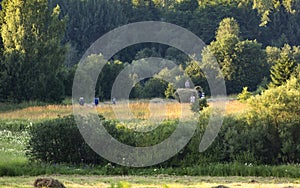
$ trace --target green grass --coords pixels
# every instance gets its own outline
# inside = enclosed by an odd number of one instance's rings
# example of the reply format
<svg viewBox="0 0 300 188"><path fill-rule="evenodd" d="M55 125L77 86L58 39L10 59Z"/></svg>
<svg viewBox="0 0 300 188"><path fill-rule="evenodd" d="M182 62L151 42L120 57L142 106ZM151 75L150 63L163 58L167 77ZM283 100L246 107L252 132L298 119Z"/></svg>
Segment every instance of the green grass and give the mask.
<svg viewBox="0 0 300 188"><path fill-rule="evenodd" d="M203 177L195 176L170 176L166 175L146 176L97 176L89 175L91 176L65 175L53 175L49 177L57 179L63 183L66 187L71 188L81 188L104 187L108 188L115 184L114 188L115 187L134 187L155 187L159 188L164 187L176 188L191 187L199 187L203 188L207 187L211 188L213 186L221 185L225 185L231 187L269 187L285 187L290 186L299 187L300 180L291 178L278 178L270 177L266 178L258 177L217 177L201 176ZM33 182L38 177L21 176L23 177L0 177L0 188L13 188L18 187L27 188L32 187Z"/></svg>
<svg viewBox="0 0 300 188"><path fill-rule="evenodd" d="M271 166L267 165L259 165L235 163L229 163L199 164L192 167L176 168L169 167L165 168L159 166L146 168L132 168L117 166L110 164L103 166L98 166L82 164L81 165L61 164L47 164L35 162L29 162L25 154L28 137L26 130L31 121L25 117L31 110L18 112L26 118L18 119L20 116L16 114L18 118L14 119L0 119L0 188L14 188L16 187L29 188L38 176L51 176L60 180L68 187L82 187L86 188L95 187L122 187L120 182L129 182L122 185L126 185L134 187L210 187L222 184L231 187L280 187L289 186L300 187L300 165L295 164ZM11 113L17 113L19 109L23 109L28 107L28 105L35 105L37 104L19 104L15 107L8 105L0 107L0 111L8 111ZM56 106L46 107L46 106L34 108L33 111L38 110L49 113L49 109L54 114L61 113ZM42 118L33 121L33 124L40 120L42 121L44 116L39 116ZM68 112L68 109L62 109L62 112ZM232 103L234 107L236 107L236 103ZM253 179L255 183L251 182Z"/></svg>

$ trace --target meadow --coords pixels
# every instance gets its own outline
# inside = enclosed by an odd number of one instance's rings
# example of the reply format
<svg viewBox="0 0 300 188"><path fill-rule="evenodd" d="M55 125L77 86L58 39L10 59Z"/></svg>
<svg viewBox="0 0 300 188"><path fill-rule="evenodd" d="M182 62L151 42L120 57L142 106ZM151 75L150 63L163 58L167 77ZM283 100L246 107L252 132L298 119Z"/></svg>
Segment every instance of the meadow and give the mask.
<svg viewBox="0 0 300 188"><path fill-rule="evenodd" d="M21 187L31 187L35 178L45 176L50 176L59 179L68 187L160 187L211 187L221 185L225 185L229 187L285 187L290 186L295 187L299 187L300 182L299 165L264 166L251 164L207 164L183 169L173 168L140 168L126 169L122 167L116 167L110 168L106 166L55 164L32 163L28 159L25 154L28 141L28 133L26 127L34 126L35 123L50 119L68 115L72 113L72 105L68 104L61 105L45 104L23 104L12 106L5 104L0 107L0 123L5 123L9 125L18 122L26 125L24 129L17 130L11 130L0 127L0 177L0 187L6 188ZM129 111L124 109L129 108L131 114L138 120L143 121L149 119L159 120L163 118L168 119L176 119L182 117L187 120L193 113L190 109L190 104L180 104L172 102L162 103L161 102L149 103L149 101L131 101L129 105L123 102L113 105L109 103L102 103L97 107L90 107L95 109L107 119L113 120L116 119L115 112L119 113L118 118L122 121L128 121ZM248 109L247 104L234 100L229 102L226 107L226 115L242 113ZM211 102L210 105L218 105L217 102Z"/></svg>
<svg viewBox="0 0 300 188"><path fill-rule="evenodd" d="M110 104L109 102L103 103L96 107L97 111L101 114L107 119L115 119L116 117L115 113L118 113L118 117L122 120L128 120L129 115L133 115L136 119L147 119L151 118L156 119L166 118L164 119L189 118L193 113L191 110L191 106L189 103L185 103L181 104L176 102L168 102L164 103L158 102L156 103L143 100L144 101L132 101L129 103L119 102L115 105ZM41 120L57 118L59 116L63 116L68 115L72 113L73 108L72 104L60 105L32 103L36 105L33 106L22 104L12 106L8 104L0 104L0 120L12 121L13 120L20 120L37 121ZM229 102L226 106L226 114L241 113L247 109L247 104L235 100ZM211 102L210 105L218 105L217 102ZM130 111L126 110L130 108Z"/></svg>

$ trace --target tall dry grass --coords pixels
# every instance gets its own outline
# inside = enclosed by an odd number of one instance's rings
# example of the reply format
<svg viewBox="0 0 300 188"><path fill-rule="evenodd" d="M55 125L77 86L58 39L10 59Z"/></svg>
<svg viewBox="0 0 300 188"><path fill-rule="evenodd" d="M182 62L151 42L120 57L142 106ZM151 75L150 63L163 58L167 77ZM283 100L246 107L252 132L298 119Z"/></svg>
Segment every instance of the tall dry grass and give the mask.
<svg viewBox="0 0 300 188"><path fill-rule="evenodd" d="M152 120L175 119L187 119L193 116L193 113L190 109L191 107L189 103L184 103L182 104L174 102L169 102L161 103L163 102L154 103L147 101L131 101L130 103L120 102L115 105L102 103L96 108L98 112L108 119L133 120L131 119L145 120L154 119ZM34 121L48 119L56 118L59 116L64 116L68 115L72 113L72 105L47 105L45 106L34 106L16 110L5 112L0 112L0 119L11 120L15 119L28 120ZM240 113L244 111L248 108L247 104L236 101L229 101L226 106L226 114ZM218 105L217 102L210 102L209 105Z"/></svg>

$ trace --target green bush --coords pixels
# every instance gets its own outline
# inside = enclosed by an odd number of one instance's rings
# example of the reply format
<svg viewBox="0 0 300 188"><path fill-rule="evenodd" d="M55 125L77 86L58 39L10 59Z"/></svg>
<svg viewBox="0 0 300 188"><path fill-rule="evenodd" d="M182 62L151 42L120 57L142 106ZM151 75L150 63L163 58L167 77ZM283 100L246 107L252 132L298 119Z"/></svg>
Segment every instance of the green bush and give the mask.
<svg viewBox="0 0 300 188"><path fill-rule="evenodd" d="M208 107L208 104L206 98L198 98L193 104L192 102L191 109L193 112L197 112L201 111L206 107Z"/></svg>
<svg viewBox="0 0 300 188"><path fill-rule="evenodd" d="M67 116L61 118L45 121L37 124L33 126L29 129L29 133L30 137L27 154L30 159L44 162L55 163L73 163L77 164L82 163L92 163L99 164L104 161L86 144L81 135L78 129L73 116Z"/></svg>
<svg viewBox="0 0 300 188"><path fill-rule="evenodd" d="M26 120L25 121L23 120L0 120L0 131L3 130L7 130L15 132L20 132L26 130L32 123Z"/></svg>
<svg viewBox="0 0 300 188"><path fill-rule="evenodd" d="M30 139L27 154L31 160L54 163L75 163L73 164L85 163L102 164L108 162L97 154L86 144L79 131L73 116L68 116L39 123L31 127L29 131ZM129 145L143 147L158 144L168 137L176 129L176 121L166 121L162 123L157 128L152 131L148 132L143 131L139 132L135 131L130 124L119 123L115 121L107 121L103 120L103 125L111 136L112 136L121 142ZM151 125L143 125L141 129L149 129Z"/></svg>
<svg viewBox="0 0 300 188"><path fill-rule="evenodd" d="M276 128L271 121L254 116L250 120L247 114L240 117L232 116L226 116L220 131L218 135L210 147L204 153L199 153L199 145L202 136L206 130L209 116L209 108L200 113L199 123L193 137L186 146L177 154L165 162L158 165L164 167L180 167L198 165L207 163L232 162L258 164L299 163L300 154L299 121L288 124L281 124ZM33 160L54 163L68 163L77 164L81 163L96 164L107 164L108 162L95 153L84 141L78 129L72 116L47 121L33 126L29 132L30 136L28 156ZM149 146L157 144L169 137L175 129L177 121L166 121L162 123L155 129L149 132L136 132L132 124L119 123L112 121L105 121L104 125L108 132L115 138L121 142L129 145L141 147ZM148 129L147 125L143 125L143 129Z"/></svg>
<svg viewBox="0 0 300 188"><path fill-rule="evenodd" d="M252 96L251 92L248 91L248 87L244 87L242 91L238 96L238 99L241 101L245 101L251 97Z"/></svg>

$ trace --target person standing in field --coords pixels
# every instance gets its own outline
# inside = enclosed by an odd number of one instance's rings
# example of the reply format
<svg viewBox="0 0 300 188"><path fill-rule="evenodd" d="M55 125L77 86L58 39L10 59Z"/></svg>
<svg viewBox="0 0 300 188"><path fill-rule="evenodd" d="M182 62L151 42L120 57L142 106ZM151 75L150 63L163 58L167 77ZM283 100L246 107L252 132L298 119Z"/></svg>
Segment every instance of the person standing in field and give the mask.
<svg viewBox="0 0 300 188"><path fill-rule="evenodd" d="M195 103L196 98L195 95L192 95L190 98L190 103Z"/></svg>
<svg viewBox="0 0 300 188"><path fill-rule="evenodd" d="M115 106L116 102L116 98L114 96L112 99L112 102Z"/></svg>
<svg viewBox="0 0 300 188"><path fill-rule="evenodd" d="M185 88L190 88L190 84L189 80L186 80L185 84Z"/></svg>
<svg viewBox="0 0 300 188"><path fill-rule="evenodd" d="M85 102L83 97L80 97L79 99L79 103L82 107L83 106Z"/></svg>

